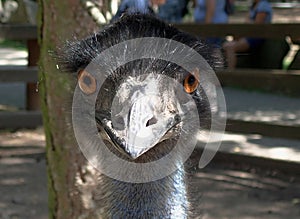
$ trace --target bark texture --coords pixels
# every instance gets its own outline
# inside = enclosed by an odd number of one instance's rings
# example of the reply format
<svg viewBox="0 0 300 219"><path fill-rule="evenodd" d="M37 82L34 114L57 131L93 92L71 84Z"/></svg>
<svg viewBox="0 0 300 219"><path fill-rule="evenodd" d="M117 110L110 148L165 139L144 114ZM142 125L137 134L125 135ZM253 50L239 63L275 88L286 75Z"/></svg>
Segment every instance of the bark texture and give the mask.
<svg viewBox="0 0 300 219"><path fill-rule="evenodd" d="M74 77L60 71L59 67L53 54L66 40L71 40L84 37L92 33L98 29L92 19L82 7L79 0L39 0L39 13L38 17L39 41L41 52L39 64L40 68L39 73L39 91L41 95L41 100L43 116L47 145L48 180L50 218L60 219L73 218L95 218L94 208L89 199L89 195L94 187L94 181L90 178L95 176L79 149L74 137L71 121L71 113L72 95L76 81Z"/></svg>

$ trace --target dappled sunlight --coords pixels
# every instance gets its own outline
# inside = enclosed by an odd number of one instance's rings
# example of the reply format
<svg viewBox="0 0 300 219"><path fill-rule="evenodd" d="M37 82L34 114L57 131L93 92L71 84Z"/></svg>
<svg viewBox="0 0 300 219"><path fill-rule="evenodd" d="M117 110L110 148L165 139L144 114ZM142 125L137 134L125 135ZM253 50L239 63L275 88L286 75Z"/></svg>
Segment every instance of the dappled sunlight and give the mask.
<svg viewBox="0 0 300 219"><path fill-rule="evenodd" d="M0 53L0 57L1 57L0 61L0 65L27 65L28 63L27 59L28 55L28 53L29 52L16 49L10 48L1 48Z"/></svg>
<svg viewBox="0 0 300 219"><path fill-rule="evenodd" d="M227 175L226 175L222 173L210 173L212 174L204 173L200 173L202 172L198 173L194 176L201 178L202 179L208 179L216 181L220 181L224 183L235 184L239 186L246 187L268 190L276 190L277 188L277 186L264 183L264 182L259 180L257 177L251 176L251 178L245 178Z"/></svg>
<svg viewBox="0 0 300 219"><path fill-rule="evenodd" d="M254 175L250 173L239 171L228 170L224 172L226 173L226 174L230 176L239 178L248 179L255 179Z"/></svg>
<svg viewBox="0 0 300 219"><path fill-rule="evenodd" d="M299 151L297 155L295 155L295 150L290 148L278 147L277 148L273 148L269 150L270 155L273 157L277 157L279 159L285 160L289 158L291 159L289 160L300 161Z"/></svg>
<svg viewBox="0 0 300 219"><path fill-rule="evenodd" d="M23 178L11 178L7 179L0 179L0 186L14 186L21 185L25 183L25 179Z"/></svg>
<svg viewBox="0 0 300 219"><path fill-rule="evenodd" d="M231 135L224 133L222 139L222 141L228 141L233 139L233 138L237 141L241 142L245 142L247 141L247 137L243 135L235 134L229 134ZM210 132L206 130L203 130L199 132L197 138L200 141L207 142L209 139L209 134ZM213 139L212 138L210 142L217 142Z"/></svg>
<svg viewBox="0 0 300 219"><path fill-rule="evenodd" d="M274 12L273 19L272 19L274 23L300 23L300 16L295 16L300 14L300 8L298 8L294 7L287 10L280 10L280 9L276 11L276 9Z"/></svg>
<svg viewBox="0 0 300 219"><path fill-rule="evenodd" d="M255 122L262 122L275 124L286 125L300 126L300 99L285 96L281 96L268 93L264 93L252 91L248 91L236 89L226 87L223 89L226 99L227 111L227 117L230 119L235 119L244 121Z"/></svg>
<svg viewBox="0 0 300 219"><path fill-rule="evenodd" d="M17 154L13 154L13 157L3 157L2 151L0 151L0 191L1 196L0 205L0 218L47 218L47 190L46 163L43 157L39 160L28 157L24 158ZM1 139L3 133L0 133L0 140ZM0 150L4 147L0 146ZM26 145L23 149L26 150ZM26 212L26 214L22 213L20 212Z"/></svg>
<svg viewBox="0 0 300 219"><path fill-rule="evenodd" d="M273 8L273 12L272 23L300 23L300 16L296 16L300 14L300 8L294 7L291 8L287 8L285 9L281 8L279 9ZM244 19L247 15L247 11L243 11L245 12L239 12L232 15L234 16L229 16L229 23L245 23L245 19ZM245 6L248 8L249 4L248 6Z"/></svg>
<svg viewBox="0 0 300 219"><path fill-rule="evenodd" d="M16 111L18 108L14 106L11 106L0 104L0 111Z"/></svg>
<svg viewBox="0 0 300 219"><path fill-rule="evenodd" d="M0 160L0 165L13 165L11 166L15 165L26 164L31 164L36 162L36 161L32 159L22 158L13 158L11 157L7 158L3 158L3 156ZM1 170L0 172L1 174Z"/></svg>
<svg viewBox="0 0 300 219"><path fill-rule="evenodd" d="M300 109L289 109L288 113L287 110L283 111L271 110L263 110L265 111L257 110L247 111L233 112L229 112L227 116L231 119L235 119L239 120L255 122L255 121L259 122L263 122L279 124L290 125L300 125Z"/></svg>
<svg viewBox="0 0 300 219"><path fill-rule="evenodd" d="M45 152L45 148L40 146L17 146L13 145L15 146L1 146L0 149L0 153L2 158L5 157L12 157L16 156L25 157L29 157L34 158L34 157L38 158L39 157L44 156ZM1 159L0 162L1 163L2 163Z"/></svg>
<svg viewBox="0 0 300 219"><path fill-rule="evenodd" d="M223 136L223 140L219 149L220 151L227 152L237 153L275 159L285 160L289 161L300 162L300 141L287 139L273 138L266 137L256 134L251 135L251 134L246 135L238 134L225 133ZM208 137L208 131L201 131L198 135L199 144L196 146L203 148L205 144L208 140L207 135Z"/></svg>
<svg viewBox="0 0 300 219"><path fill-rule="evenodd" d="M14 133L6 132L0 133L0 145L3 146L23 146L27 145L34 146L45 146L45 136L42 128L35 130L21 130Z"/></svg>
<svg viewBox="0 0 300 219"><path fill-rule="evenodd" d="M275 146L271 147L264 147L263 145L247 143L241 149L243 153L251 155L264 157L268 158L284 160L298 162L300 161L300 150L298 149L291 148L287 147L280 147ZM298 145L299 149L300 145Z"/></svg>
<svg viewBox="0 0 300 219"><path fill-rule="evenodd" d="M218 218L224 219L257 218L271 219L292 218L298 218L299 214L297 206L300 188L298 182L293 182L287 177L280 178L265 174L259 174L254 171L247 172L242 170L227 169L226 164L222 169L208 168L198 171L195 175L195 180L193 184L202 186L195 188L194 194L201 194L201 201L199 201L199 207L201 207L203 214L203 218L211 219Z"/></svg>

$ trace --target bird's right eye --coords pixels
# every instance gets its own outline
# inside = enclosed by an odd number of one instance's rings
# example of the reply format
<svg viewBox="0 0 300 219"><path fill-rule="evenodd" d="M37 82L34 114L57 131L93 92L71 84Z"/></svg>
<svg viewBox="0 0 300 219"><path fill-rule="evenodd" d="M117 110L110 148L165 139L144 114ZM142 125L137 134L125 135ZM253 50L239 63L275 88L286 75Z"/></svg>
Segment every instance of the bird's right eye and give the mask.
<svg viewBox="0 0 300 219"><path fill-rule="evenodd" d="M79 87L83 93L84 93L88 95L93 94L96 90L97 86L96 85L96 79L89 73L85 70L80 70L78 74L78 83Z"/></svg>
<svg viewBox="0 0 300 219"><path fill-rule="evenodd" d="M199 69L197 67L193 72L188 74L185 78L183 82L183 85L186 92L190 94L192 93L198 88L199 84L199 77L200 77L199 73Z"/></svg>

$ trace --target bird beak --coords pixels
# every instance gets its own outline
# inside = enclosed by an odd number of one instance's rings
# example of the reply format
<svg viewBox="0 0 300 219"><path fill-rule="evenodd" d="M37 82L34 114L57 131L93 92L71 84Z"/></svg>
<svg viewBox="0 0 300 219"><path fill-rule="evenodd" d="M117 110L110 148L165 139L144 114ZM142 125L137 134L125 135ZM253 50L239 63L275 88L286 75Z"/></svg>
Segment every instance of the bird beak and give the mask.
<svg viewBox="0 0 300 219"><path fill-rule="evenodd" d="M126 122L124 130L118 130L114 128L114 121L105 120L101 123L104 125L104 129L118 150L132 159L135 159L139 157L155 146L155 145L164 140L164 138L169 131L174 127L181 122L180 116L173 111L171 112L167 110L162 113L158 113L159 109L156 109L158 97L147 97L140 98L133 103L127 115L123 115L123 111L118 115L119 119L121 116Z"/></svg>
<svg viewBox="0 0 300 219"><path fill-rule="evenodd" d="M128 121L127 134L125 138L126 143L123 148L134 160L152 148L158 143L163 140L163 138L166 134L166 133L180 122L180 116L177 114L168 112L158 114L155 108L155 103L159 101L157 97L147 97L138 99L132 106L129 114Z"/></svg>
<svg viewBox="0 0 300 219"><path fill-rule="evenodd" d="M176 97L175 88L176 84L166 76L160 75L150 74L136 77L128 77L125 82L119 86L118 90L112 102L110 115L111 119L105 118L96 118L118 150L132 159L136 159L151 149L164 140L178 135L178 131L177 126L181 121L182 110Z"/></svg>

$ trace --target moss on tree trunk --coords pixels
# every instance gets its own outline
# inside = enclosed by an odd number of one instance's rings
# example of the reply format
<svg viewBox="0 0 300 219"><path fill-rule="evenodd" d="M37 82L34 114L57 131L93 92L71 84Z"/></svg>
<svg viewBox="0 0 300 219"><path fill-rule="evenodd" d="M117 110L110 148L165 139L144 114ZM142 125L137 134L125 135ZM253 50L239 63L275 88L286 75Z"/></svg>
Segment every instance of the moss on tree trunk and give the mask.
<svg viewBox="0 0 300 219"><path fill-rule="evenodd" d="M84 183L84 178L82 172L82 167L87 164L85 159L79 150L77 145L74 139L71 121L71 110L72 94L75 82L69 75L63 73L57 68L57 64L53 56L50 51L54 51L68 39L80 38L94 32L96 28L92 20L82 8L80 4L80 0L39 0L39 12L38 16L39 42L41 50L41 54L39 64L40 67L39 74L40 81L39 86L39 91L41 95L41 100L43 116L47 145L48 184L49 192L49 209L50 214L49 218L57 218L61 219L72 218L89 218L96 214L91 207L87 212L87 207L82 200L82 194L85 187L77 183L78 176Z"/></svg>

